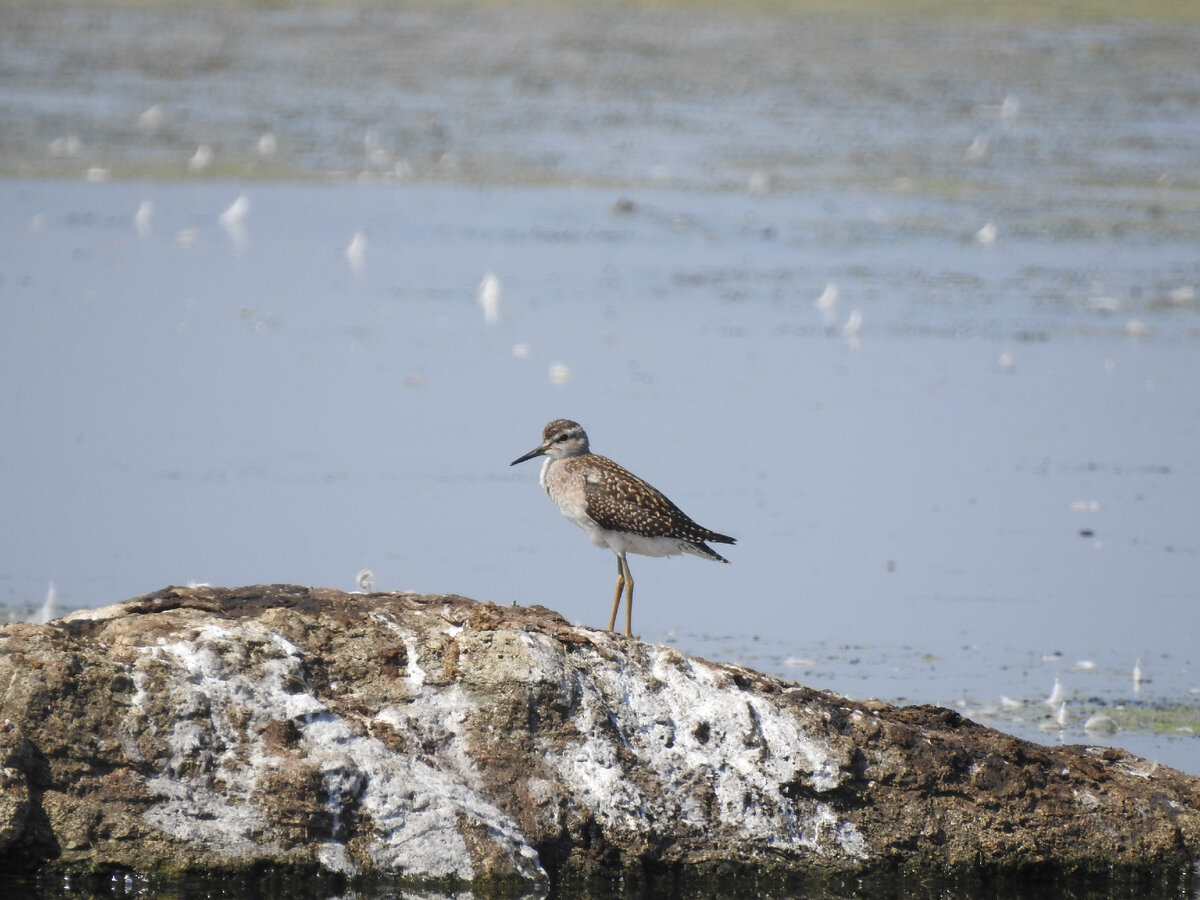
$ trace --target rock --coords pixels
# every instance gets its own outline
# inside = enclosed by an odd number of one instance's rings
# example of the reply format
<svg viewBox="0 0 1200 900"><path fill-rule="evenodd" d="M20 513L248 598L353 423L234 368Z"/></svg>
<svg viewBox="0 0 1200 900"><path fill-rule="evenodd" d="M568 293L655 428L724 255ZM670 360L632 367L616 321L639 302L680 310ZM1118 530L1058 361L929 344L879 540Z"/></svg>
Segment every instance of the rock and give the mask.
<svg viewBox="0 0 1200 900"><path fill-rule="evenodd" d="M118 873L162 886L178 879L293 879L297 885L371 883L508 895L621 879L623 885L717 885L766 893L800 885L889 884L905 878L970 883L1010 878L1083 876L1101 883L1190 879L1200 852L1200 779L1109 749L1038 746L975 724L948 710L854 701L612 634L573 626L545 608L503 608L455 596L350 593L272 585L237 589L173 588L43 625L11 624L0 632L0 869L60 876Z"/></svg>

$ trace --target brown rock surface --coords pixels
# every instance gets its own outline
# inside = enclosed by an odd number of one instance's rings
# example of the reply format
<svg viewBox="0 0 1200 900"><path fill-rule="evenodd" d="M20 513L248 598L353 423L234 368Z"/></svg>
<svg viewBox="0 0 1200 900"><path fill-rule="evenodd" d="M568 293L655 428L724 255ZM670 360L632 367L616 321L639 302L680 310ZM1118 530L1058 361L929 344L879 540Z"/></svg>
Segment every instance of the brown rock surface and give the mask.
<svg viewBox="0 0 1200 900"><path fill-rule="evenodd" d="M172 589L43 625L10 624L0 637L0 871L133 872L140 878L209 877L398 880L408 884L511 893L598 879L768 887L880 878L979 880L1082 876L1102 882L1191 878L1200 852L1200 780L1111 749L1039 746L969 722L949 710L857 702L567 622L544 608L502 608L454 596L362 595L290 586Z"/></svg>

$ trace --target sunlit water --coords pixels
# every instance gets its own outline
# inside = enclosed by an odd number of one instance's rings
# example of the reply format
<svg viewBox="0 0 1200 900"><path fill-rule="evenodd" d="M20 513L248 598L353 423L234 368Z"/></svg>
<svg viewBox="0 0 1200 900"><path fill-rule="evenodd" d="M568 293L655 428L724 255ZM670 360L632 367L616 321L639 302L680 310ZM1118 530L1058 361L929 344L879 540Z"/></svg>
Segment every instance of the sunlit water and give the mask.
<svg viewBox="0 0 1200 900"><path fill-rule="evenodd" d="M29 40L7 43L5 171L60 177L0 181L0 504L0 600L19 617L35 616L53 582L59 611L112 602L169 584L291 582L351 588L365 567L377 588L459 593L498 603L543 604L584 625L607 622L616 564L561 517L537 487L536 462L510 469L551 417L578 418L600 451L654 482L702 524L737 536L730 564L634 558L636 630L645 638L859 697L953 706L978 719L1042 741L1109 742L1199 773L1200 581L1200 207L1195 176L1197 72L1180 64L1194 26L884 28L868 22L692 18L666 12L542 14L541 7L440 25L454 12L241 11L237 28L197 13L67 11L54 55L34 54L48 21L35 10L2 10ZM409 52L386 63L375 42L407 34ZM1065 728L1049 727L1056 677L1068 707ZM329 53L328 79L287 63ZM1122 728L1111 736L1082 727L1098 709ZM207 139L218 176L187 168ZM445 78L449 40L466 68Z"/></svg>

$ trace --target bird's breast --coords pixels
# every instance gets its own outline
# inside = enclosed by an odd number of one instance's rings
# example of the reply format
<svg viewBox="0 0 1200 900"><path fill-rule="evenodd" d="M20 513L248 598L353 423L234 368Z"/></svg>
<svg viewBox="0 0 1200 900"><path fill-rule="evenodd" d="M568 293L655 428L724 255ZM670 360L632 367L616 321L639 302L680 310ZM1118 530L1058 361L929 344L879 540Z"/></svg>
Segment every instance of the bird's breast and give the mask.
<svg viewBox="0 0 1200 900"><path fill-rule="evenodd" d="M592 522L587 514L587 500L585 490L585 476L582 472L576 471L559 460L547 460L542 469L541 482L543 487L565 517L585 528Z"/></svg>

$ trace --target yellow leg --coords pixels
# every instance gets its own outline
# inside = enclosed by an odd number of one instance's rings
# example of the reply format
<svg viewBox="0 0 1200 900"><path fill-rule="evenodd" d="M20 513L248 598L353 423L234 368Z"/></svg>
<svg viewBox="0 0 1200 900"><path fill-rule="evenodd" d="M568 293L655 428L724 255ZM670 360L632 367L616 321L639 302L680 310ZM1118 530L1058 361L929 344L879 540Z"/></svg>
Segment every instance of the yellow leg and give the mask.
<svg viewBox="0 0 1200 900"><path fill-rule="evenodd" d="M631 625L634 582L627 561L622 554L621 559L624 569L626 588L626 626L625 635L632 637L632 632Z"/></svg>
<svg viewBox="0 0 1200 900"><path fill-rule="evenodd" d="M618 555L617 559L618 569L618 575L613 607L607 631L613 631L625 584L625 569L622 556Z"/></svg>

